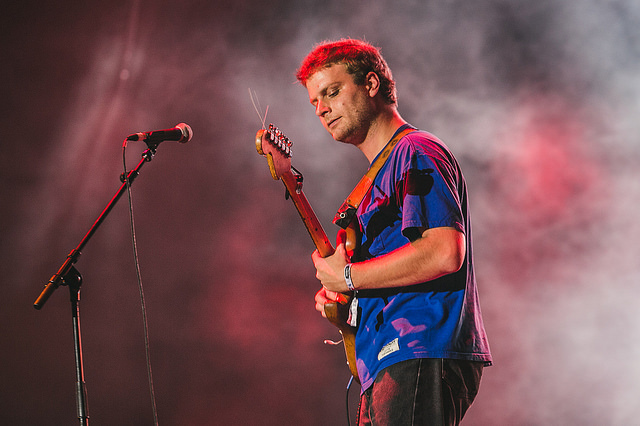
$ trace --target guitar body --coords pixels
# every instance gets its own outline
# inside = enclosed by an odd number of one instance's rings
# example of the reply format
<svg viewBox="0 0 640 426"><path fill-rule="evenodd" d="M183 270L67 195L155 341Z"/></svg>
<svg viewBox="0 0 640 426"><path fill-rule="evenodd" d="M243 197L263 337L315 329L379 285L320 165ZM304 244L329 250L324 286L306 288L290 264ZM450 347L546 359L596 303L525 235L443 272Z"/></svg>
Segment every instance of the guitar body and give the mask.
<svg viewBox="0 0 640 426"><path fill-rule="evenodd" d="M317 249L323 258L332 255L335 251L319 221L302 190L301 175L295 174L291 165L291 141L271 124L268 129L262 129L257 132L255 142L258 153L266 157L273 179L282 181ZM340 330L349 369L355 380L359 382L356 364L355 351L355 340L356 328L351 326L348 322L352 294L346 293L340 303L328 303L324 305L324 311L328 320ZM348 253L352 253L356 250L360 240L357 230L359 228L352 223L347 229L346 249Z"/></svg>
<svg viewBox="0 0 640 426"><path fill-rule="evenodd" d="M326 317L332 324L338 328L341 333L346 356L349 369L355 380L359 382L359 378L356 365L355 350L355 342L356 328L349 324L349 319L352 293L350 292L344 295L347 301L346 303L328 303L324 305L324 312ZM346 230L346 240L345 245L348 255L351 257L358 248L361 240L358 226L352 222Z"/></svg>

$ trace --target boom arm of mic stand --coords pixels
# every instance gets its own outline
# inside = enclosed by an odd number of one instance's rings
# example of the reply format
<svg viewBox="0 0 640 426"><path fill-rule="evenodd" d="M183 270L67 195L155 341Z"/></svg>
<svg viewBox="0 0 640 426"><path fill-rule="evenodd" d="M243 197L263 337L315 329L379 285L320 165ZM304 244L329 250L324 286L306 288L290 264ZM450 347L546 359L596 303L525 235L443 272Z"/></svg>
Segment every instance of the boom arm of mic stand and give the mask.
<svg viewBox="0 0 640 426"><path fill-rule="evenodd" d="M33 305L35 309L40 310L56 289L61 285L66 285L65 277L79 257L82 250L115 205L126 189L127 185L131 185L139 173L139 171L144 163L152 160L157 144L154 146L149 145L149 148L143 152L142 158L135 169L131 170L125 178L124 173L121 177L122 185L113 197L76 248L71 251L64 262L56 273L51 278Z"/></svg>

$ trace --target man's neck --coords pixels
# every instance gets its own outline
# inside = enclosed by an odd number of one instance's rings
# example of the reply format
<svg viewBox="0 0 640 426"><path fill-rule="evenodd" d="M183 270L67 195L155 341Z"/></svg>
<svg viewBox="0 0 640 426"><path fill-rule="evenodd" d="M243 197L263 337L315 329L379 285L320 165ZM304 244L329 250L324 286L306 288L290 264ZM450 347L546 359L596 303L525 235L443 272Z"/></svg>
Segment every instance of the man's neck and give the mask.
<svg viewBox="0 0 640 426"><path fill-rule="evenodd" d="M390 109L385 113L380 115L370 126L368 134L364 141L357 146L363 153L369 162L372 163L376 156L381 152L398 129L398 128L407 123L395 109Z"/></svg>

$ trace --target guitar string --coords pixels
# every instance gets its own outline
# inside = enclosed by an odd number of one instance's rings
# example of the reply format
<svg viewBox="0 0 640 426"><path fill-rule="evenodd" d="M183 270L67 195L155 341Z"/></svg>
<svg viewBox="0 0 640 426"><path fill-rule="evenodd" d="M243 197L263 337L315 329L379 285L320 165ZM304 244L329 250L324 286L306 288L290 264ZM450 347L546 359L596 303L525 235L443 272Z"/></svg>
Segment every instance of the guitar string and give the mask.
<svg viewBox="0 0 640 426"><path fill-rule="evenodd" d="M257 94L254 90L253 93L250 87L249 89L249 93L254 109L256 112L262 125L262 129L266 129L266 120L268 112L269 106L267 105L264 116L261 115L260 111L261 109Z"/></svg>

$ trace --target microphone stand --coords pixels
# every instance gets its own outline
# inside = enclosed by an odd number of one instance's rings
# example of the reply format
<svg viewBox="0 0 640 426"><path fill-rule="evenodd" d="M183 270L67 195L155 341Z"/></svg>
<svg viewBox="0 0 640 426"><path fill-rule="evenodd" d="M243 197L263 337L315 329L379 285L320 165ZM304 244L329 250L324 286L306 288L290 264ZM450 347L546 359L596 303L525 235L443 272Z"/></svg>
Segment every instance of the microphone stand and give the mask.
<svg viewBox="0 0 640 426"><path fill-rule="evenodd" d="M82 250L113 208L126 189L138 175L143 164L152 160L155 155L159 142L147 142L148 149L143 152L142 157L136 168L130 171L125 178L125 173L121 173L120 180L124 182L75 249L71 251L59 269L51 278L37 299L34 303L34 308L40 310L56 289L60 286L68 285L69 287L72 310L75 360L76 364L76 400L78 417L81 426L88 426L88 411L84 376L79 314L80 289L82 282L81 274L73 265L78 260Z"/></svg>

